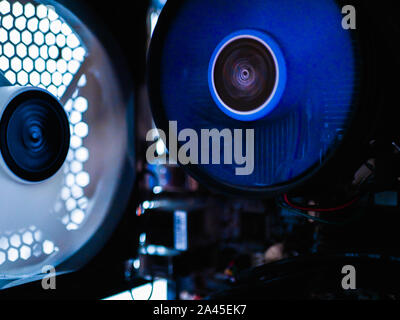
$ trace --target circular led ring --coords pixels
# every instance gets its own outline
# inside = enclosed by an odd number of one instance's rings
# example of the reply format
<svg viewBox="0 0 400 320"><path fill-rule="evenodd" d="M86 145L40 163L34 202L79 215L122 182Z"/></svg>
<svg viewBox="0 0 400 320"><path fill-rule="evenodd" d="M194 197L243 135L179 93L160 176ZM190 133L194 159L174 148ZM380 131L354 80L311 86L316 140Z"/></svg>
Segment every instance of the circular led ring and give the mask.
<svg viewBox="0 0 400 320"><path fill-rule="evenodd" d="M287 77L287 72L285 60L282 52L278 44L270 36L263 32L257 30L245 29L231 34L223 39L214 51L209 65L208 76L209 89L213 99L222 112L223 112L230 117L242 121L254 121L265 117L273 111L280 101L285 90ZM222 100L218 93L216 88L214 75L216 64L220 55L227 46L233 42L240 39L250 39L255 40L260 43L266 48L273 58L276 71L276 79L274 88L268 99L261 106L254 110L247 112L242 112L231 108Z"/></svg>

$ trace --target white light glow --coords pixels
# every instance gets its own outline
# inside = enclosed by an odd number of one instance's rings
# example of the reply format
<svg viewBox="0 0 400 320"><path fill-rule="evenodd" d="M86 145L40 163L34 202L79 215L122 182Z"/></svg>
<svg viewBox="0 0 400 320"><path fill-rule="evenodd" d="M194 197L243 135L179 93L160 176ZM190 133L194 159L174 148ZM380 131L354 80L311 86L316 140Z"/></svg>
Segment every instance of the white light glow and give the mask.
<svg viewBox="0 0 400 320"><path fill-rule="evenodd" d="M28 18L33 17L35 14L35 8L32 3L27 3L25 6L24 11L24 15Z"/></svg>
<svg viewBox="0 0 400 320"><path fill-rule="evenodd" d="M76 181L77 185L78 185L83 188L88 186L90 182L90 177L88 173L86 172L80 172L76 177Z"/></svg>
<svg viewBox="0 0 400 320"><path fill-rule="evenodd" d="M87 52L76 32L56 13L55 9L34 2L23 5L19 2L12 2L5 0L0 1L0 69L12 85L30 85L46 89L57 97L62 98L84 62ZM89 127L84 121L84 114L89 108L88 102L77 90L64 106L67 113L72 112L69 116L72 124L71 149L68 154L67 162L63 168L65 173L64 186L61 191L58 206L60 211L64 206L68 212L67 216L68 221L63 222L67 230L76 230L84 222L89 200L85 195L85 189L90 183L90 174L85 171L84 163L89 160L89 151L84 145L84 139L89 135ZM48 255L57 250L55 244L50 241L42 242L42 233L33 227L32 232L19 231L11 235L0 239L0 257L5 254L5 261L13 262L19 259L26 260L32 256L39 257L43 252ZM86 86L87 80L85 75L81 75L77 83L79 89ZM1 245L8 247L2 250L12 249L19 249L15 251L2 251ZM11 239L14 247L8 249ZM21 247L22 241L25 247Z"/></svg>
<svg viewBox="0 0 400 320"><path fill-rule="evenodd" d="M8 260L11 262L16 262L14 261L18 260L19 256L18 250L14 248L12 248L8 250Z"/></svg>
<svg viewBox="0 0 400 320"><path fill-rule="evenodd" d="M86 138L89 132L89 128L87 124L83 122L79 122L81 123L76 124L74 128L74 131L77 136L81 138Z"/></svg>
<svg viewBox="0 0 400 320"><path fill-rule="evenodd" d="M87 99L83 97L80 97L76 99L74 104L74 108L78 111L82 113L86 112L88 107L88 103Z"/></svg>
<svg viewBox="0 0 400 320"><path fill-rule="evenodd" d="M24 9L21 3L17 2L16 1L13 5L12 10L13 15L16 17L17 17L23 14L23 11Z"/></svg>
<svg viewBox="0 0 400 320"><path fill-rule="evenodd" d="M54 248L54 243L51 241L47 240L43 242L43 252L48 255L52 254L54 252L55 246Z"/></svg>
<svg viewBox="0 0 400 320"><path fill-rule="evenodd" d="M127 300L132 300L132 295L134 300L140 301L141 300L154 300L163 301L167 300L167 280L161 279L156 281L152 284L147 284L143 286L132 289L132 294L128 291L121 293L105 299L104 300L112 300L116 301ZM152 289L152 285L154 286Z"/></svg>
<svg viewBox="0 0 400 320"><path fill-rule="evenodd" d="M10 12L10 5L8 1L4 0L0 2L0 13L4 15Z"/></svg>
<svg viewBox="0 0 400 320"><path fill-rule="evenodd" d="M31 248L27 246L26 247L25 245L21 247L20 251L20 255L21 259L26 260L28 260L30 258L31 254Z"/></svg>
<svg viewBox="0 0 400 320"><path fill-rule="evenodd" d="M1 252L0 253L0 265L1 265L6 261L6 257L5 253Z"/></svg>
<svg viewBox="0 0 400 320"><path fill-rule="evenodd" d="M87 148L83 147L82 147L78 149L75 154L77 160L82 162L82 163L86 162L89 158L89 153Z"/></svg>
<svg viewBox="0 0 400 320"><path fill-rule="evenodd" d="M16 45L17 44L21 41L21 39L20 32L14 29L14 30L11 31L9 35L10 39L10 41Z"/></svg>
<svg viewBox="0 0 400 320"><path fill-rule="evenodd" d="M79 210L74 210L71 214L71 218L72 222L73 222L78 225L82 224L83 221L85 217L85 215L83 211L78 209Z"/></svg>

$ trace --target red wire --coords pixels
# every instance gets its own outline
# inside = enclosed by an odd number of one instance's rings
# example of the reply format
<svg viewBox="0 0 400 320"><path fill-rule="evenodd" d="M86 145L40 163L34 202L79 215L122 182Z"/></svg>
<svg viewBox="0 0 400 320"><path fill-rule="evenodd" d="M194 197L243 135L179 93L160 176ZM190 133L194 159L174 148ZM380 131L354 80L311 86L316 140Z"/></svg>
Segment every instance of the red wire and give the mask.
<svg viewBox="0 0 400 320"><path fill-rule="evenodd" d="M304 207L298 206L290 202L289 198L287 194L284 195L284 200L286 204L295 209L303 211L325 212L334 212L342 210L347 208L351 206L359 200L359 197L358 197L354 199L349 202L337 207L333 208L320 208Z"/></svg>

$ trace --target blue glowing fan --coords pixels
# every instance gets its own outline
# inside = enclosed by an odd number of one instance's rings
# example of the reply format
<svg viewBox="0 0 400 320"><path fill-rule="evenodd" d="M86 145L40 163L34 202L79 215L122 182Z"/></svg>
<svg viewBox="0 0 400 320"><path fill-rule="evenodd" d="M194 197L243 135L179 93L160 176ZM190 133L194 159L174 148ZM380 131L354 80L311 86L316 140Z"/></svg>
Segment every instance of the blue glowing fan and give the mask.
<svg viewBox="0 0 400 320"><path fill-rule="evenodd" d="M284 191L321 167L340 144L350 124L355 107L358 83L358 72L355 41L351 32L342 28L342 9L335 0L253 0L249 1L233 0L198 0L176 1L170 0L164 9L154 32L150 52L149 88L156 125L168 132L168 121L177 121L178 131L191 127L201 136L201 129L254 129L255 144L254 155L254 171L248 175L237 175L235 163L218 165L208 164L188 165L187 169L196 177L210 185L232 190L259 192ZM221 158L225 154L222 147Z"/></svg>

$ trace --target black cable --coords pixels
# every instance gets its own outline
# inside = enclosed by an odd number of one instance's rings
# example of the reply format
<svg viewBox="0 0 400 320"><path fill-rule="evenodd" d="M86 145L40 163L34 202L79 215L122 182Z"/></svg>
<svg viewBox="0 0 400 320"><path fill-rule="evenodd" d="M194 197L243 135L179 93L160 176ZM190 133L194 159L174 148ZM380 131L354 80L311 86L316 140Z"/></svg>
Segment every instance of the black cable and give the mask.
<svg viewBox="0 0 400 320"><path fill-rule="evenodd" d="M154 278L152 278L152 280L151 291L148 300L147 298L148 301L151 300L153 294L154 288Z"/></svg>
<svg viewBox="0 0 400 320"><path fill-rule="evenodd" d="M132 300L135 301L132 290L134 290L132 288L129 290Z"/></svg>
<svg viewBox="0 0 400 320"><path fill-rule="evenodd" d="M359 218L360 218L363 213L364 212L361 212L353 217L345 220L346 221L341 222L337 222L319 218L308 214L303 211L294 208L287 205L284 201L280 200L280 202L278 199L278 205L282 208L286 210L291 213L293 213L304 218L316 221L317 222L324 224L335 225L339 226L342 225L346 225L357 220Z"/></svg>
<svg viewBox="0 0 400 320"><path fill-rule="evenodd" d="M294 209L305 212L314 211L314 212L323 213L336 212L344 210L352 206L360 200L360 197L358 196L354 198L346 203L329 208L323 208L315 206L309 207L303 207L300 205L295 203L290 200L288 195L284 193L283 200L286 204L288 206Z"/></svg>
<svg viewBox="0 0 400 320"><path fill-rule="evenodd" d="M151 291L149 296L147 300L148 301L150 301L153 295L154 289L154 278L153 276L151 283ZM129 292L133 301L135 301L134 295L133 294L133 290L135 289L130 289Z"/></svg>

